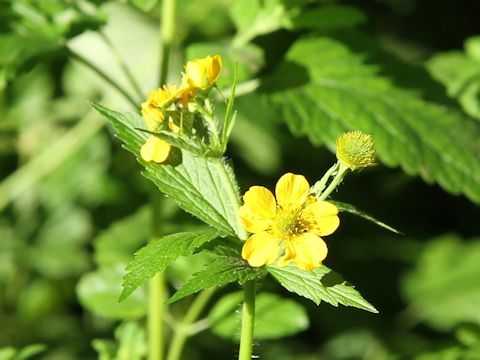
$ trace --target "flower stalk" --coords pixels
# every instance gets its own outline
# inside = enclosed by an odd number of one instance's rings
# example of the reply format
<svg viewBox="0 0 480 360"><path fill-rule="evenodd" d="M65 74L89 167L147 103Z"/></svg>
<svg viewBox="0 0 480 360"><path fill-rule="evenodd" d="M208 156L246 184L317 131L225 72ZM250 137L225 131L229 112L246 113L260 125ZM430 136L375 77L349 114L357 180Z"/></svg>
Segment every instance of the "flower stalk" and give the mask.
<svg viewBox="0 0 480 360"><path fill-rule="evenodd" d="M247 282L244 286L244 301L242 309L242 319L241 334L239 354L239 360L251 360L252 356L254 333L255 311L255 289L256 285L255 280Z"/></svg>

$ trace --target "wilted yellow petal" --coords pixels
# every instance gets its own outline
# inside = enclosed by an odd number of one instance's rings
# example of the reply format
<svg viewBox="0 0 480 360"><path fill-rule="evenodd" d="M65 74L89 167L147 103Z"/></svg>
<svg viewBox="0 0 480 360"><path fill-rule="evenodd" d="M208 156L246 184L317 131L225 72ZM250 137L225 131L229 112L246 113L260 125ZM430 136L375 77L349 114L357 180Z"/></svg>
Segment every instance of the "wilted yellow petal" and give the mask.
<svg viewBox="0 0 480 360"><path fill-rule="evenodd" d="M273 263L277 259L280 248L278 239L277 239L270 234L266 232L261 232L251 236L245 243L242 249L242 258L248 261L249 264L254 267L259 267L264 265Z"/></svg>
<svg viewBox="0 0 480 360"><path fill-rule="evenodd" d="M277 201L283 208L287 208L290 205L302 205L306 201L310 186L308 182L303 175L296 175L291 173L287 173L280 178L277 183L275 191L276 195Z"/></svg>
<svg viewBox="0 0 480 360"><path fill-rule="evenodd" d="M336 206L329 202L325 201L317 201L307 205L302 214L302 218L307 227L308 232L323 236L330 235L338 228L340 221L338 215L338 210Z"/></svg>
<svg viewBox="0 0 480 360"><path fill-rule="evenodd" d="M170 145L166 142L152 135L147 140L141 148L140 154L143 160L148 162L152 161L158 163L162 163L167 159L170 152Z"/></svg>

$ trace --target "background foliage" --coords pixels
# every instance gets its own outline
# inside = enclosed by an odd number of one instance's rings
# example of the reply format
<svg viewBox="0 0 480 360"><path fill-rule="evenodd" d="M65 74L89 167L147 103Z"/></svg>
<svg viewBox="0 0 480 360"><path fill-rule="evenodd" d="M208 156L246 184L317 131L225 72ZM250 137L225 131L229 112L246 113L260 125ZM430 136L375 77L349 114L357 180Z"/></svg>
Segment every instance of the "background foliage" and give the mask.
<svg viewBox="0 0 480 360"><path fill-rule="evenodd" d="M310 1L306 0L178 1L178 22L171 75L174 82L185 59L219 52L225 60L219 87L231 85L235 63L239 62L238 117L227 156L233 161L241 189L260 183L272 188L277 177L288 171L303 173L314 181L333 163L333 141L342 131L359 129L372 134L376 141L380 166L347 178L334 199L349 202L401 230L405 235L396 235L344 213L339 231L329 239L329 255L326 265L344 274L381 313L377 314L314 303L291 295L274 282L264 283L259 301L258 344L254 352L265 358L296 359L471 359L480 358L480 258L478 225L480 194L480 53L478 4L465 1ZM160 4L153 0L112 1L0 0L0 174L0 323L0 359L21 359L33 356L44 359L141 359L145 353L145 292L141 287L122 303L117 305L126 264L133 259L133 253L148 242L152 214L146 205L153 186L142 176L134 157L123 149L101 117L89 106L88 99L122 111L138 111L110 84L84 64L86 60L122 85L138 105L158 79L158 39ZM205 316L211 325L190 340L184 358L200 359L219 354L233 354L238 328L234 314L240 300L234 283L216 293ZM205 232L196 220L165 199L160 227L164 235L182 231ZM187 264L180 251L168 272L171 293L211 260L208 254L197 254ZM189 303L187 298L172 305L172 312L181 314ZM226 234L233 230L228 218L209 219L224 226ZM127 65L141 87L137 89L122 69ZM172 188L167 177L157 180L157 185ZM208 205L208 194L198 194ZM273 340L288 335L282 342Z"/></svg>

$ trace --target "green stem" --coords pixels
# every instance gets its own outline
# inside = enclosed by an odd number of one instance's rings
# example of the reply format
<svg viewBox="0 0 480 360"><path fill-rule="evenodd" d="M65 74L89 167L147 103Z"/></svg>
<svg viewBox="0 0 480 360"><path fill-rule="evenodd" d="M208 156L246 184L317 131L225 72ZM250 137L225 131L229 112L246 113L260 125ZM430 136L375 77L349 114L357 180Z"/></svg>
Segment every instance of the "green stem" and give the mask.
<svg viewBox="0 0 480 360"><path fill-rule="evenodd" d="M165 302L167 296L166 281L164 273L157 273L150 282L149 294L148 323L149 360L163 360L165 344L164 337L164 320L167 314L167 309ZM165 84L168 72L170 49L174 34L175 24L175 0L164 0L162 9L161 20L161 40L162 54L160 66L160 85ZM163 201L163 195L155 188L152 192L150 200L153 214L152 234L155 239L161 235L162 218L161 210Z"/></svg>
<svg viewBox="0 0 480 360"><path fill-rule="evenodd" d="M327 170L327 171L320 180L315 183L312 188L311 192L315 194L317 198L319 197L325 188L328 181L333 174L337 171L339 166L339 162L336 162L331 168Z"/></svg>
<svg viewBox="0 0 480 360"><path fill-rule="evenodd" d="M347 166L343 163L339 161L338 164L338 170L334 178L325 190L321 194L318 198L319 201L324 200L328 197L343 180L343 179L349 170L348 166Z"/></svg>
<svg viewBox="0 0 480 360"><path fill-rule="evenodd" d="M189 308L186 314L179 324L174 330L174 335L170 345L169 351L167 356L167 360L179 360L185 343L187 339L190 334L191 327L192 325L200 315L202 311L207 304L209 300L216 290L216 287L203 290L195 299Z"/></svg>
<svg viewBox="0 0 480 360"><path fill-rule="evenodd" d="M82 147L90 139L97 134L106 122L92 109L70 130L58 140L42 152L2 181L0 184L0 210L6 207L11 201L19 196L33 186L45 176L53 172L64 163Z"/></svg>
<svg viewBox="0 0 480 360"><path fill-rule="evenodd" d="M136 110L138 108L141 101L137 101L121 86L109 76L106 73L83 56L68 48L67 49L69 56L78 61L93 71L110 85L118 91Z"/></svg>
<svg viewBox="0 0 480 360"><path fill-rule="evenodd" d="M148 297L148 320L147 318L148 326L148 360L159 360L163 359L164 343L164 307L166 288L165 281L163 273L158 273L149 280Z"/></svg>
<svg viewBox="0 0 480 360"><path fill-rule="evenodd" d="M229 171L225 162L223 158L215 158L211 160L215 165L217 169L220 179L224 186L224 189L227 191L230 202L234 205L234 208L238 210L240 207L240 202L239 195L237 189L237 185L229 174ZM240 220L240 219L236 210L236 233L241 240L245 240L248 238L248 234Z"/></svg>
<svg viewBox="0 0 480 360"><path fill-rule="evenodd" d="M252 352L254 333L255 307L255 280L247 282L244 286L244 301L242 311L242 319L241 334L239 356L238 360L251 360L252 356Z"/></svg>
<svg viewBox="0 0 480 360"><path fill-rule="evenodd" d="M97 31L104 42L108 47L112 53L116 60L118 64L124 73L127 79L139 98L141 100L144 96L140 86L122 57L106 34L102 30Z"/></svg>
<svg viewBox="0 0 480 360"><path fill-rule="evenodd" d="M161 64L159 78L159 84L160 86L166 83L168 74L169 61L171 49L174 41L175 29L175 24L176 0L163 0L162 4L161 23Z"/></svg>

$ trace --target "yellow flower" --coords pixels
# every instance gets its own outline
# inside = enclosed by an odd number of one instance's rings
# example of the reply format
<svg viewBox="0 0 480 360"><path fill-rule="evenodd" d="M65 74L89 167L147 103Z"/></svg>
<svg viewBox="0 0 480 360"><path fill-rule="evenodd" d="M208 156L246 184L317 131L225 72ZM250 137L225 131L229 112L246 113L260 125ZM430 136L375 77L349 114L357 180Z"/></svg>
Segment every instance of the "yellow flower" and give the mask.
<svg viewBox="0 0 480 360"><path fill-rule="evenodd" d="M185 74L182 80L183 86L187 85L193 88L203 90L213 86L219 75L221 69L222 61L219 55L212 56L208 56L204 58L198 59L193 60L188 62L185 67Z"/></svg>
<svg viewBox="0 0 480 360"><path fill-rule="evenodd" d="M259 267L265 264L270 264L277 260L280 255L279 265L284 266L291 262L295 262L300 269L311 270L320 266L327 255L327 246L320 236L331 235L339 225L338 210L336 206L326 201L318 201L313 197L308 195L310 187L304 176L287 173L278 180L275 191L276 199L269 190L261 186L253 186L243 195L244 204L238 212L245 228L253 234L245 243L242 250L242 256L251 266Z"/></svg>
<svg viewBox="0 0 480 360"><path fill-rule="evenodd" d="M141 104L141 109L142 115L148 127L152 131L157 130L159 126L164 120L165 115L164 110L167 107L180 95L177 89L175 84L167 84L160 88L154 90L150 92L148 97L146 101Z"/></svg>
<svg viewBox="0 0 480 360"><path fill-rule="evenodd" d="M336 145L337 149L336 154L338 160L339 160L349 168L354 170L375 165L375 150L372 136L359 131L353 131L351 132L347 132L340 136L336 141Z"/></svg>
<svg viewBox="0 0 480 360"><path fill-rule="evenodd" d="M140 154L143 160L148 162L152 161L156 163L162 163L167 159L170 152L170 147L171 147L168 143L161 139L155 136L151 135L147 139L145 143L141 148Z"/></svg>

